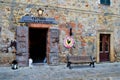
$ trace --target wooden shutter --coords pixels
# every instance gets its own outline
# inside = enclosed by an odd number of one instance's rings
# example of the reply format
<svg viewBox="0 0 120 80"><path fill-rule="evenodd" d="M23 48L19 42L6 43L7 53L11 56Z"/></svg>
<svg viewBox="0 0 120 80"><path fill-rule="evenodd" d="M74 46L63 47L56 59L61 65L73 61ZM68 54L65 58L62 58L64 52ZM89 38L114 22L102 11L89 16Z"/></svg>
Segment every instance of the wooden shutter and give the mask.
<svg viewBox="0 0 120 80"><path fill-rule="evenodd" d="M51 29L50 30L50 52L49 57L50 61L49 59L50 63L50 64L55 65L57 65L59 62L59 29L53 29L55 28Z"/></svg>
<svg viewBox="0 0 120 80"><path fill-rule="evenodd" d="M28 49L28 27L24 26L19 26L21 27L17 27L16 35L17 41L17 48L16 59L18 62L19 66L28 66L28 56L29 58Z"/></svg>

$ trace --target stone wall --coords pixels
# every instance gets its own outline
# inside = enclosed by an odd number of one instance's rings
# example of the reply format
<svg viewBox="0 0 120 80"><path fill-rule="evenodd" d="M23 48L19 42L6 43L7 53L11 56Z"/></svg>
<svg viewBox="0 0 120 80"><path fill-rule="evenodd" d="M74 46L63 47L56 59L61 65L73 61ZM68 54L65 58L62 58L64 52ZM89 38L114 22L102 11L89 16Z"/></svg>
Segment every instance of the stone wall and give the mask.
<svg viewBox="0 0 120 80"><path fill-rule="evenodd" d="M9 38L9 40L14 40L16 27L20 25L19 20L21 17L27 14L31 15L32 16L37 16L37 9L40 8L44 9L44 13L43 16L46 17L51 17L56 19L59 23L58 22L58 27L60 30L60 56L62 56L63 57L62 61L64 61L64 57L65 55L69 53L69 50L64 47L63 42L65 36L69 35L69 29L72 28L73 30L73 38L75 39L75 43L74 47L72 51L74 51L71 53L78 55L96 55L96 42L97 30L110 30L114 32L114 45L116 56L117 61L119 61L120 49L119 51L120 45L120 39L119 35L120 29L120 18L120 0L111 0L111 5L109 6L101 5L99 1L101 0L98 0L56 0L52 1L54 0L1 0L0 3L0 27L2 28L1 31L0 35L1 37L1 41Z"/></svg>
<svg viewBox="0 0 120 80"><path fill-rule="evenodd" d="M0 53L0 66L10 66L12 62L15 58L15 54L11 53Z"/></svg>

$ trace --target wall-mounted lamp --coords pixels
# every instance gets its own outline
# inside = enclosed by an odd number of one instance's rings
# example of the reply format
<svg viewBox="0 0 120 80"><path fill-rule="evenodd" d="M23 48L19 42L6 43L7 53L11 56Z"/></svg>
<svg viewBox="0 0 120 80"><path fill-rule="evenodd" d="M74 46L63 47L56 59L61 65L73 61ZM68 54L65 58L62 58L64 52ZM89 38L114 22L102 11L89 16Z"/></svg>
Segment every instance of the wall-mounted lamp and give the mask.
<svg viewBox="0 0 120 80"><path fill-rule="evenodd" d="M44 10L40 8L36 11L38 12L38 16L42 16L44 11Z"/></svg>

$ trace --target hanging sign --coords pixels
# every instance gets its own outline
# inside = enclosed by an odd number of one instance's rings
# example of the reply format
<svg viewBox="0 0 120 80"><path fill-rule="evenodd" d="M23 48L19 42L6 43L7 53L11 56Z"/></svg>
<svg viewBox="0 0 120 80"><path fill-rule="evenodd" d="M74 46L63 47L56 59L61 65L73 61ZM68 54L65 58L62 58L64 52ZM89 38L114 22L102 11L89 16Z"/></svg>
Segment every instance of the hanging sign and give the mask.
<svg viewBox="0 0 120 80"><path fill-rule="evenodd" d="M67 36L64 40L64 45L66 48L70 48L73 47L75 41L74 40L71 36Z"/></svg>
<svg viewBox="0 0 120 80"><path fill-rule="evenodd" d="M23 16L20 20L19 22L22 23L36 23L49 24L57 24L57 22L54 18L50 18L38 17L25 16Z"/></svg>

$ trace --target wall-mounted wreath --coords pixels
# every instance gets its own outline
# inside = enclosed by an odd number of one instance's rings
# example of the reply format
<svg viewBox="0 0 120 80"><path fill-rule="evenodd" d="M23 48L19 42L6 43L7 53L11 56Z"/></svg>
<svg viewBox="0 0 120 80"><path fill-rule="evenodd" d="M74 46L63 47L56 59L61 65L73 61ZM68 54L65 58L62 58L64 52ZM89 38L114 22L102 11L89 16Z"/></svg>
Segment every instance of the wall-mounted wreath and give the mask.
<svg viewBox="0 0 120 80"><path fill-rule="evenodd" d="M67 36L64 40L64 45L66 48L70 48L73 47L74 43L74 39L70 36Z"/></svg>

